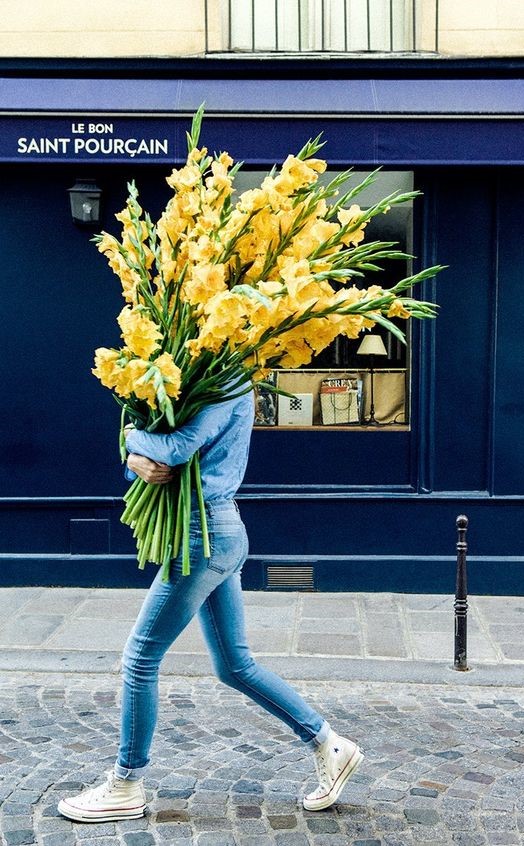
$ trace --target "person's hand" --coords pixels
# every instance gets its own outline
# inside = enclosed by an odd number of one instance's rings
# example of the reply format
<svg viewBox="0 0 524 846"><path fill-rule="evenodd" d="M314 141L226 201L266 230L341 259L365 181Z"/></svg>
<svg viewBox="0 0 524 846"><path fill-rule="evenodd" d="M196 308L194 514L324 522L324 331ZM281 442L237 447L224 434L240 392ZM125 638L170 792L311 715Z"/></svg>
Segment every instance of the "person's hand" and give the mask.
<svg viewBox="0 0 524 846"><path fill-rule="evenodd" d="M135 427L133 423L129 423L124 426L124 435L126 439L128 435L128 434L135 429Z"/></svg>
<svg viewBox="0 0 524 846"><path fill-rule="evenodd" d="M130 453L127 459L127 463L128 467L145 481L152 484L165 484L169 482L174 478L175 468L165 464L154 461L144 456L132 453Z"/></svg>

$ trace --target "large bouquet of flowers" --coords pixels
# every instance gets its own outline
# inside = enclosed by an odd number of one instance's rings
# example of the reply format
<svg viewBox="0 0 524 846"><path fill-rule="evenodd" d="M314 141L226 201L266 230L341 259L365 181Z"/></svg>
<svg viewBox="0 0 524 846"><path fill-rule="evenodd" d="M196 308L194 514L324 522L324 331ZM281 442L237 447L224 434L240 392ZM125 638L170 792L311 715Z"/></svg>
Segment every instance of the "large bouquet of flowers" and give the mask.
<svg viewBox="0 0 524 846"><path fill-rule="evenodd" d="M121 239L105 232L93 239L119 278L126 304L117 318L125 345L119 349L97 348L93 372L121 405L120 453L123 463L126 459L124 427L127 417L136 427L164 434L181 426L207 404L219 402L252 390L254 381L274 389L265 379L272 368L302 366L340 335L356 338L362 331L379 324L404 341L404 334L390 318L433 318L437 306L414 299L408 294L415 283L435 275L442 267L432 266L386 289L377 284L366 287L353 282L381 269L377 260L411 258L387 241L363 242L367 223L375 216L413 198L419 192L393 193L365 210L352 201L373 180L377 171L349 190L341 190L352 174L350 169L321 186L317 178L326 168L326 161L315 157L322 144L312 139L295 155L289 155L279 169L274 168L259 187L234 197L234 178L239 168L226 152L213 155L198 145L203 111L201 107L192 120L186 164L166 178L174 193L156 225L140 206L136 186L131 182L125 209L116 216L123 226ZM126 507L121 520L132 527L137 543L139 568L149 561L163 566L162 578L168 580L170 564L182 545L182 573L189 574L189 523L192 489L197 490L206 556L209 552L198 452L168 484L150 484L137 477L125 495Z"/></svg>

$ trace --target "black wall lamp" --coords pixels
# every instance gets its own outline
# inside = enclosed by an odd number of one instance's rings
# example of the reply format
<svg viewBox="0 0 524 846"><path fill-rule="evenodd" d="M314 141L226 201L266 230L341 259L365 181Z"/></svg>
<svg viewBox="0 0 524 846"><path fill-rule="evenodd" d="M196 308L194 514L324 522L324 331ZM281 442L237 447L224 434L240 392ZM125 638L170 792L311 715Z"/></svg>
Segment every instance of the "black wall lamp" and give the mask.
<svg viewBox="0 0 524 846"><path fill-rule="evenodd" d="M78 179L73 187L68 189L70 200L71 210L73 221L77 224L84 226L97 226L100 222L100 203L102 191L97 185L95 180L91 179Z"/></svg>

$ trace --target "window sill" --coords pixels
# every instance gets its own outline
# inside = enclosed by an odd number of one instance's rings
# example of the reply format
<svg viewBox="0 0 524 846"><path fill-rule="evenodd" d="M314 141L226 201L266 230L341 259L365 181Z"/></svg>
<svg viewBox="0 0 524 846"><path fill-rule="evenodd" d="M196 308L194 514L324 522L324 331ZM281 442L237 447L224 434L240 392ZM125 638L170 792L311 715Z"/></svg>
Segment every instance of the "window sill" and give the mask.
<svg viewBox="0 0 524 846"><path fill-rule="evenodd" d="M371 425L348 424L344 425L322 425L302 426L286 425L288 426L268 425L256 425L252 428L259 431L275 430L280 431L360 431L410 431L410 426L406 424L389 424Z"/></svg>

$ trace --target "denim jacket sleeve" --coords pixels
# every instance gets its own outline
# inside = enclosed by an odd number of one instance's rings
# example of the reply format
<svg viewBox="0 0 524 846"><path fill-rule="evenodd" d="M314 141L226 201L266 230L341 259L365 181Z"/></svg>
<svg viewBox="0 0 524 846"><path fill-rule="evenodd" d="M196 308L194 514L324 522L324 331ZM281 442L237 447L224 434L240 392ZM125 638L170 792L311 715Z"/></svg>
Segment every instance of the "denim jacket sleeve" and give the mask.
<svg viewBox="0 0 524 846"><path fill-rule="evenodd" d="M128 467L127 462L124 469L124 475L126 479L130 481L134 481L137 477L137 474Z"/></svg>
<svg viewBox="0 0 524 846"><path fill-rule="evenodd" d="M229 403L229 402L211 405L204 408L188 422L170 434L149 433L143 430L133 429L126 439L126 445L129 452L139 454L158 462L173 466L186 463L196 451L214 437L230 414Z"/></svg>

